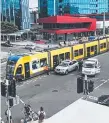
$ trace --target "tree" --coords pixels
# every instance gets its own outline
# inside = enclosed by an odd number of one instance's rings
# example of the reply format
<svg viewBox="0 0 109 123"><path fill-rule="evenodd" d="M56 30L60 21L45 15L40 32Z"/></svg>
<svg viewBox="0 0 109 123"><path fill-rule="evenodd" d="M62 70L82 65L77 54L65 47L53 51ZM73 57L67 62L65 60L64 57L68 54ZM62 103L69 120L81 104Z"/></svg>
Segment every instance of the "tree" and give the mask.
<svg viewBox="0 0 109 123"><path fill-rule="evenodd" d="M13 25L12 23L6 22L1 22L1 33L13 33L17 31L18 31L18 27Z"/></svg>

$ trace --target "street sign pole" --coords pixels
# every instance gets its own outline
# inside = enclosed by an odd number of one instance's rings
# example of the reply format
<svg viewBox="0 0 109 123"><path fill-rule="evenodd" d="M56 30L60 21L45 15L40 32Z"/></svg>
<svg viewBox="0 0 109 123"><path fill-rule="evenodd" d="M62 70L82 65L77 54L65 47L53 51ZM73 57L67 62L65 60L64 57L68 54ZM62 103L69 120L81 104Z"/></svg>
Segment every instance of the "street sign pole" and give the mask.
<svg viewBox="0 0 109 123"><path fill-rule="evenodd" d="M87 79L87 75L85 75L84 84L84 89L85 99L87 99L88 91L88 86Z"/></svg>

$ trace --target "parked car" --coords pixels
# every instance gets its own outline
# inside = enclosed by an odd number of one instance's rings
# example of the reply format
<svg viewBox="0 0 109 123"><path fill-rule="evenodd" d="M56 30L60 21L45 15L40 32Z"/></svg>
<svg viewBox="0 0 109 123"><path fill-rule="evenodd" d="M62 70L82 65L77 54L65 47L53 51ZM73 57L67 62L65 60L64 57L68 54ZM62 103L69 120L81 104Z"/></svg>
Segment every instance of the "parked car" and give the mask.
<svg viewBox="0 0 109 123"><path fill-rule="evenodd" d="M98 98L97 103L102 105L109 106L109 95L103 95L99 97Z"/></svg>
<svg viewBox="0 0 109 123"><path fill-rule="evenodd" d="M25 47L25 49L29 49L34 50L36 49L36 45L31 44L27 44Z"/></svg>
<svg viewBox="0 0 109 123"><path fill-rule="evenodd" d="M9 47L13 47L13 44L10 44L7 42L3 43L1 43L1 46Z"/></svg>
<svg viewBox="0 0 109 123"><path fill-rule="evenodd" d="M70 61L72 60L64 60L66 61L62 61L61 64L58 65L55 69L55 73L62 74L66 74L66 75L70 72L74 70L78 69L78 62L76 60Z"/></svg>

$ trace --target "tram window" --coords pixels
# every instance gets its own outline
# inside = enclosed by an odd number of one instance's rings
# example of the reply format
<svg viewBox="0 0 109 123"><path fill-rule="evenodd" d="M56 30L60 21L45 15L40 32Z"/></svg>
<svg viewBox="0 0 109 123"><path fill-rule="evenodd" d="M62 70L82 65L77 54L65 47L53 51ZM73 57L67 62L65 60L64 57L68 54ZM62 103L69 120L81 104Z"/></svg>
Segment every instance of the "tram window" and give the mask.
<svg viewBox="0 0 109 123"><path fill-rule="evenodd" d="M76 50L75 49L74 54L75 57L78 56L78 50Z"/></svg>
<svg viewBox="0 0 109 123"><path fill-rule="evenodd" d="M59 54L60 61L61 59L63 62L64 58L64 52L63 54Z"/></svg>
<svg viewBox="0 0 109 123"><path fill-rule="evenodd" d="M100 49L103 49L103 44L100 44Z"/></svg>
<svg viewBox="0 0 109 123"><path fill-rule="evenodd" d="M32 69L34 70L39 68L39 61L36 61L36 60L32 62Z"/></svg>
<svg viewBox="0 0 109 123"><path fill-rule="evenodd" d="M40 66L42 67L46 66L47 63L47 59L45 58L41 59L40 60Z"/></svg>
<svg viewBox="0 0 109 123"><path fill-rule="evenodd" d="M104 48L106 48L106 43L104 43Z"/></svg>
<svg viewBox="0 0 109 123"><path fill-rule="evenodd" d="M66 52L65 55L65 59L70 59L70 52Z"/></svg>
<svg viewBox="0 0 109 123"><path fill-rule="evenodd" d="M19 65L16 71L16 74L21 74L22 72L22 65Z"/></svg>
<svg viewBox="0 0 109 123"><path fill-rule="evenodd" d="M91 52L95 51L94 50L94 46L91 47Z"/></svg>
<svg viewBox="0 0 109 123"><path fill-rule="evenodd" d="M79 55L83 55L83 49L79 49Z"/></svg>

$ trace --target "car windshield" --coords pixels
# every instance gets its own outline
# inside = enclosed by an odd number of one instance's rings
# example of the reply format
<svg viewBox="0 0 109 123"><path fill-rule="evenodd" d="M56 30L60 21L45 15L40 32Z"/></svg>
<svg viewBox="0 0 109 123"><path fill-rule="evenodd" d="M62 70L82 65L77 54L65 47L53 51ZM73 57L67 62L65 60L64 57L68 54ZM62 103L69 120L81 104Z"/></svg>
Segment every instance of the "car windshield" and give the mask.
<svg viewBox="0 0 109 123"><path fill-rule="evenodd" d="M94 68L96 66L94 64L88 63L84 63L83 67L84 65L84 68Z"/></svg>
<svg viewBox="0 0 109 123"><path fill-rule="evenodd" d="M62 62L59 66L67 67L68 65L68 63Z"/></svg>

